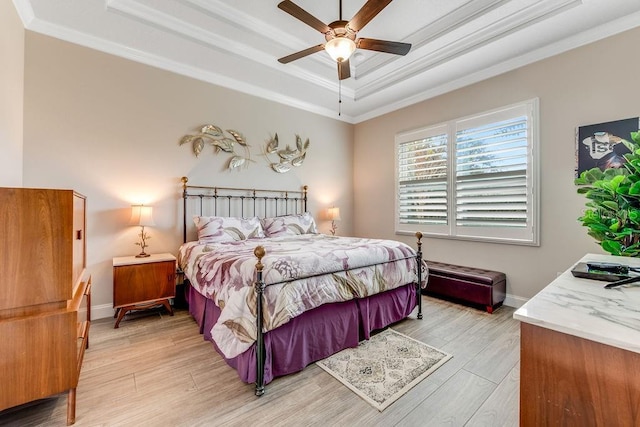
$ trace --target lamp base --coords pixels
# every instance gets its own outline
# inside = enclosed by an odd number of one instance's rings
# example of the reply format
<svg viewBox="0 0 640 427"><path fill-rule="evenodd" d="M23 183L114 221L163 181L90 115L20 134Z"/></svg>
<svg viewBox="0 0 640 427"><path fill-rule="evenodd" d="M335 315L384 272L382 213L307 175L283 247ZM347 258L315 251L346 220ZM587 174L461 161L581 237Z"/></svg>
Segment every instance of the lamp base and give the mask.
<svg viewBox="0 0 640 427"><path fill-rule="evenodd" d="M141 258L150 257L150 254L148 254L143 252L135 256L137 258Z"/></svg>

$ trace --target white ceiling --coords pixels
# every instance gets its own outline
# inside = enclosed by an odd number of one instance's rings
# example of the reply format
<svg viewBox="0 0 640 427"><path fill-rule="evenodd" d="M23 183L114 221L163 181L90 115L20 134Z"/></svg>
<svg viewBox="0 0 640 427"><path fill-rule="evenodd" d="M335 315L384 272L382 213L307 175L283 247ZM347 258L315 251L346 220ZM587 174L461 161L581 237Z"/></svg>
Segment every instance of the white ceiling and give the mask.
<svg viewBox="0 0 640 427"><path fill-rule="evenodd" d="M338 83L336 64L322 51L285 65L278 62L278 58L324 42L322 34L277 8L277 0L13 0L27 29L116 55L352 123L359 122L629 29L640 25L640 0L397 0L392 2L357 35L363 37L412 43L413 47L405 57L357 49L351 61L351 78ZM292 0L324 23L329 23L339 18L339 0ZM366 0L343 0L343 19L348 20L361 8ZM337 116L340 89L342 94L341 115ZM594 64L602 63L594 57Z"/></svg>

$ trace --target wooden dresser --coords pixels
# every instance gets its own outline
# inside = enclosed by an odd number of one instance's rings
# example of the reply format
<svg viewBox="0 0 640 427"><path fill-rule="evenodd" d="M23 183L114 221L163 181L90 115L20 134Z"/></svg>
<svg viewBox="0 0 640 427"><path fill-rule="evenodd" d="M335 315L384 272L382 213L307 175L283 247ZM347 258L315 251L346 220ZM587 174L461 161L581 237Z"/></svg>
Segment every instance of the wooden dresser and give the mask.
<svg viewBox="0 0 640 427"><path fill-rule="evenodd" d="M520 427L551 426L640 426L640 304L640 286L628 285L610 289L604 289L606 282L573 277L569 268L514 313L514 318L521 321L520 400ZM608 262L640 267L640 259L588 253L579 262Z"/></svg>
<svg viewBox="0 0 640 427"><path fill-rule="evenodd" d="M0 348L0 410L68 391L67 425L75 423L75 395L84 353L89 343L91 277L86 273L85 197L70 190L32 189L22 188L0 188L0 335L2 342Z"/></svg>

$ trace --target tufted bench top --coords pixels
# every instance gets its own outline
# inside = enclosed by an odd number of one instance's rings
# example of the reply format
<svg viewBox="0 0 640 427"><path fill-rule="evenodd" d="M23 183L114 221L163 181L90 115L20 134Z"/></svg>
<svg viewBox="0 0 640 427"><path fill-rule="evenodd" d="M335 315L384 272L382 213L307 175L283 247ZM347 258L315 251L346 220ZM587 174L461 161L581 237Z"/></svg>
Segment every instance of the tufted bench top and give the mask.
<svg viewBox="0 0 640 427"><path fill-rule="evenodd" d="M507 279L505 273L477 268L461 266L426 260L430 275L432 273L457 278L463 280L468 280L488 285L492 285Z"/></svg>

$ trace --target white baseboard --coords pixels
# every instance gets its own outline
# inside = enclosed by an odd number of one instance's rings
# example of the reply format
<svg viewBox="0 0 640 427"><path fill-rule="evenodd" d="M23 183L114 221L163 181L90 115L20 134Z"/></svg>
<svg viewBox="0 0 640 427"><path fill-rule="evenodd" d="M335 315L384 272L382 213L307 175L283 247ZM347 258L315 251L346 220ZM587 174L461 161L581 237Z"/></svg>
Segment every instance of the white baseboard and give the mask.
<svg viewBox="0 0 640 427"><path fill-rule="evenodd" d="M504 301L503 304L510 307L519 308L523 305L528 301L528 298L525 298L514 295L508 294L507 293Z"/></svg>
<svg viewBox="0 0 640 427"><path fill-rule="evenodd" d="M92 320L95 320L104 318L113 317L114 313L113 305L109 304L102 304L104 305L91 306L91 316ZM82 318L86 310L82 309L79 310L80 318Z"/></svg>

